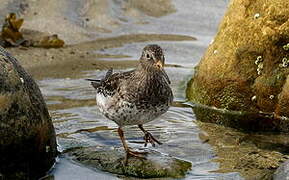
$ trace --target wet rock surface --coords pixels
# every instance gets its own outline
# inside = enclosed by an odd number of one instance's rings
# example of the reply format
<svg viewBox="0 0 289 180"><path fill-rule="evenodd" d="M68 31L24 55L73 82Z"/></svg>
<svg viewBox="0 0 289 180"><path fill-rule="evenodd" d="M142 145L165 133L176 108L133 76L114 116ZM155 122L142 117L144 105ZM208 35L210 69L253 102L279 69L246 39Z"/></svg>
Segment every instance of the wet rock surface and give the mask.
<svg viewBox="0 0 289 180"><path fill-rule="evenodd" d="M259 124L260 126L256 125L254 130L266 130L289 131L288 119L280 118L284 116L288 117L289 113L288 102L289 102L288 87L289 80L288 77L289 71L288 66L289 50L288 52L289 34L289 2L284 0L268 1L262 0L258 1L248 0L236 0L231 2L226 14L219 27L219 30L212 44L210 45L200 63L196 68L195 74L188 85L187 92L187 96L192 102L229 110L238 111L243 111L257 113L261 111L273 115L271 119L263 121L263 117L241 118L232 126L239 127L239 121L247 121L245 125L241 128L248 129L253 124ZM211 119L212 122L223 124L222 119L218 115L217 119ZM202 117L203 112L198 111L196 114ZM235 118L229 118L231 122Z"/></svg>
<svg viewBox="0 0 289 180"><path fill-rule="evenodd" d="M191 169L191 163L162 154L156 151L145 149L148 154L145 159L137 158L133 157L129 157L126 165L125 160L125 154L123 150L119 148L112 148L108 147L94 146L96 147L78 148L68 151L68 155L73 156L73 160L77 161L83 164L100 170L105 171L116 174L135 177L142 178L159 178L164 177L177 178L181 178L185 176L187 172Z"/></svg>
<svg viewBox="0 0 289 180"><path fill-rule="evenodd" d="M273 179L276 180L285 180L289 179L289 160L288 160L282 164L276 171L273 176Z"/></svg>
<svg viewBox="0 0 289 180"><path fill-rule="evenodd" d="M51 119L40 91L37 85L30 75L19 65L18 61L14 58L1 47L0 48L0 138L0 172L4 177L4 179L33 179L38 177L48 170L53 165L55 156L57 155L55 134Z"/></svg>

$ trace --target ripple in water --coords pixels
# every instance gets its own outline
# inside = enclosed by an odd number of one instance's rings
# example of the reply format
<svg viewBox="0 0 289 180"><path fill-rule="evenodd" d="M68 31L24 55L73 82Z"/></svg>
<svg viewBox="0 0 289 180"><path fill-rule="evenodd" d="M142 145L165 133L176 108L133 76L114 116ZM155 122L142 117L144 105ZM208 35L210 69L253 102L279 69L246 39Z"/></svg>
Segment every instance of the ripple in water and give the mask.
<svg viewBox="0 0 289 180"><path fill-rule="evenodd" d="M111 146L122 146L116 130L117 126L115 123L105 118L97 112L94 100L94 90L87 81L83 80L86 78L100 78L104 75L106 71L90 71L78 79L49 79L40 81L39 84L48 104L53 120L57 135L58 142L61 150L73 147L82 146L104 145ZM155 148L149 147L166 154L168 154L192 162L193 168L185 179L210 179L221 178L236 179L240 178L238 173L229 173L223 174L210 172L218 169L218 164L210 161L216 156L209 144L203 143L199 138L200 130L194 122L195 117L190 107L176 105L171 107L169 111L153 122L144 125L144 127L155 135L164 144ZM185 83L185 78L193 72L185 68L167 68L166 70L171 78L173 92L177 101L184 101L184 89L182 84ZM83 166L72 162L66 158L62 157L51 174L56 178L63 178L62 173L67 173L63 165L76 170L78 169L82 172L89 172L88 177L93 177L90 170ZM143 134L136 126L124 127L125 134L130 146L137 148L143 147ZM95 174L105 175L106 173L95 171ZM117 179L117 177L110 175L110 179ZM85 175L80 173L79 178L85 177ZM66 101L70 102L68 106ZM78 176L74 173L73 176Z"/></svg>

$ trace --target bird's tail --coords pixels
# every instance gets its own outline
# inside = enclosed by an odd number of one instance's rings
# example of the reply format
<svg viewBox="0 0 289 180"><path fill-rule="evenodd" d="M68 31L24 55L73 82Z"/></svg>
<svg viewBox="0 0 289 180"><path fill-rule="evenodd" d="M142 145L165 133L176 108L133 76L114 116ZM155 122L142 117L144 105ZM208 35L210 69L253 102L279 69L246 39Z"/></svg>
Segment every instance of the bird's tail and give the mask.
<svg viewBox="0 0 289 180"><path fill-rule="evenodd" d="M104 78L99 80L100 79L86 79L84 80L90 81L92 86L96 89L100 86L102 82L109 78L113 73L113 69L111 67L107 72Z"/></svg>
<svg viewBox="0 0 289 180"><path fill-rule="evenodd" d="M102 81L101 80L91 79L86 79L84 80L90 81L92 86L96 89L100 86Z"/></svg>

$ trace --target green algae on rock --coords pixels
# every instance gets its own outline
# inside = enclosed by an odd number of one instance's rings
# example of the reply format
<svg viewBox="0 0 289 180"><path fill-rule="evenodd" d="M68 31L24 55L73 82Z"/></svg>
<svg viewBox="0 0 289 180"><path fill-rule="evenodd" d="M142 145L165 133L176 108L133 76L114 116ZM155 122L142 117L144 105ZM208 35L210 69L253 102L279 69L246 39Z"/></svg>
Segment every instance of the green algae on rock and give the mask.
<svg viewBox="0 0 289 180"><path fill-rule="evenodd" d="M289 2L284 0L260 0L256 1L252 0L235 0L231 2L226 14L219 27L219 30L212 44L210 45L198 66L192 79L188 84L186 93L189 100L195 103L235 111L245 111L251 113L265 112L272 115L272 120L268 123L261 118L258 119L258 123L262 124L261 131L265 126L267 130L289 131L289 127L285 127L286 121L282 121L283 118L274 118L277 117L289 117L289 77L288 79L289 70L287 66L289 54L287 47L289 40ZM256 123L256 119L243 117L237 120L241 122L244 120L248 121L248 129L251 124ZM213 117L210 122L216 122ZM222 118L217 118L221 122Z"/></svg>
<svg viewBox="0 0 289 180"><path fill-rule="evenodd" d="M191 169L191 163L186 161L171 157L160 153L156 151L150 150L148 154L145 159L138 158L134 157L129 157L126 166L124 162L125 156L125 152L121 149L117 148L115 149L108 147L104 147L99 146L95 147L77 148L68 151L68 155L73 156L73 159L85 165L105 171L116 174L135 177L142 178L159 178L163 177L172 178L181 178L185 176L187 172Z"/></svg>
<svg viewBox="0 0 289 180"><path fill-rule="evenodd" d="M56 155L57 155L55 131L45 103L38 86L32 78L20 65L17 60L13 57L0 46L0 138L0 173L3 175L4 179L36 179L45 173L54 164Z"/></svg>

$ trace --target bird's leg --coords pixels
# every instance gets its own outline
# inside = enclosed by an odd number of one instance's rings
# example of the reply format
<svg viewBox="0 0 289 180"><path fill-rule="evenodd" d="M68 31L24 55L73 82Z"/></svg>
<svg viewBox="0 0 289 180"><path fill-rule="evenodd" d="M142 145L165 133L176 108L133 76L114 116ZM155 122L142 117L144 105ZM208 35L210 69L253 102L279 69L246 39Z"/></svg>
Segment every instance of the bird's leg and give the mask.
<svg viewBox="0 0 289 180"><path fill-rule="evenodd" d="M122 131L121 127L118 128L118 133L124 148L126 152L127 156L131 156L129 155L141 158L145 158L142 156L140 155L144 155L148 153L146 152L141 152L131 151L126 142L125 139L123 129Z"/></svg>
<svg viewBox="0 0 289 180"><path fill-rule="evenodd" d="M147 145L147 143L150 143L154 148L155 146L155 142L160 145L162 144L162 143L152 136L152 134L145 130L142 125L138 125L139 128L143 131L145 135L144 138L145 142L144 146L146 147Z"/></svg>

